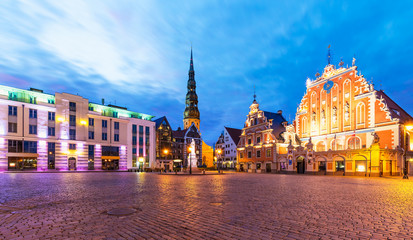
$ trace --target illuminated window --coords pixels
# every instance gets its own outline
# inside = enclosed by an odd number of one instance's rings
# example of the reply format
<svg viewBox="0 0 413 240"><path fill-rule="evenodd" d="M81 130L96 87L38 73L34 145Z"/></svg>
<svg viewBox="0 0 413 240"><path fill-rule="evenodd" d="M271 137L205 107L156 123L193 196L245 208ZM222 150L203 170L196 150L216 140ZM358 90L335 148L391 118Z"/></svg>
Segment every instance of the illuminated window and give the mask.
<svg viewBox="0 0 413 240"><path fill-rule="evenodd" d="M360 138L356 137L351 137L350 139L349 137L348 144L348 148L351 149L361 149L361 143Z"/></svg>
<svg viewBox="0 0 413 240"><path fill-rule="evenodd" d="M266 152L266 157L271 157L271 149L267 149Z"/></svg>

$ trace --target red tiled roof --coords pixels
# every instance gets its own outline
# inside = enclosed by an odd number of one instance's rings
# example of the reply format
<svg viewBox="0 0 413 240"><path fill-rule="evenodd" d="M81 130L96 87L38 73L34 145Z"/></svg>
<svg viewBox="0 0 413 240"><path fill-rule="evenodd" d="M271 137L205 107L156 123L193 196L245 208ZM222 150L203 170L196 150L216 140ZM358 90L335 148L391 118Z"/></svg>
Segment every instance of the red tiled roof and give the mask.
<svg viewBox="0 0 413 240"><path fill-rule="evenodd" d="M238 129L226 127L225 128L234 142L236 146L238 144L242 130L240 129Z"/></svg>
<svg viewBox="0 0 413 240"><path fill-rule="evenodd" d="M392 118L396 118L400 119L400 122L403 123L409 122L413 122L413 118L403 109L391 99L388 95L383 92L385 91L379 90L381 91L377 91L377 96L379 99L381 95L384 99L390 112Z"/></svg>

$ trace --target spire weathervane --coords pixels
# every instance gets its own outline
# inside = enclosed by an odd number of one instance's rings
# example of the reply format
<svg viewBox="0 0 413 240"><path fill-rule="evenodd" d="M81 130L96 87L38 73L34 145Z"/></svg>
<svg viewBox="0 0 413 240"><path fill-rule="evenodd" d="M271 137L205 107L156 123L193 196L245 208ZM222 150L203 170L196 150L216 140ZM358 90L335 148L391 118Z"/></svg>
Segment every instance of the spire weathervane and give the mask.
<svg viewBox="0 0 413 240"><path fill-rule="evenodd" d="M331 45L328 45L328 56L327 54L328 65L330 65L331 61L331 56L330 49Z"/></svg>
<svg viewBox="0 0 413 240"><path fill-rule="evenodd" d="M254 93L253 98L254 96L254 102L256 100L256 96L255 85L254 86Z"/></svg>

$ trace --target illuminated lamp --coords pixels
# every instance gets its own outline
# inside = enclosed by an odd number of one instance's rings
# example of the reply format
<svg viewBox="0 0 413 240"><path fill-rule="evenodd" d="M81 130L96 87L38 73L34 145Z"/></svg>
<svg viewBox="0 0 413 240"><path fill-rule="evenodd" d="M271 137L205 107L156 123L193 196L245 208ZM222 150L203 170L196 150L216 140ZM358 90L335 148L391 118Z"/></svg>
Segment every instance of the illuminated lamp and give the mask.
<svg viewBox="0 0 413 240"><path fill-rule="evenodd" d="M84 120L82 120L80 121L81 125L86 125L88 123Z"/></svg>
<svg viewBox="0 0 413 240"><path fill-rule="evenodd" d="M64 118L60 117L59 117L56 119L60 122L64 122Z"/></svg>
<svg viewBox="0 0 413 240"><path fill-rule="evenodd" d="M14 162L10 162L9 165L11 167L15 167L16 164Z"/></svg>
<svg viewBox="0 0 413 240"><path fill-rule="evenodd" d="M406 130L408 131L412 131L413 129L413 125L408 125L410 126L406 126Z"/></svg>

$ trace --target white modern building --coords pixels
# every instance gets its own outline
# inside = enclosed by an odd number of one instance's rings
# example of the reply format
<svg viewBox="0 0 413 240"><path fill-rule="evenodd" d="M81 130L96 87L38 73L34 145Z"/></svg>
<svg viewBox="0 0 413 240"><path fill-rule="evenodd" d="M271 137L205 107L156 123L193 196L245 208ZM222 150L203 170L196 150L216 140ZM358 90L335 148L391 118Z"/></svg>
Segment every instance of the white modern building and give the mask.
<svg viewBox="0 0 413 240"><path fill-rule="evenodd" d="M151 121L153 116L130 111L125 108L111 105L98 104L92 103L87 99L80 96L66 93L45 94L42 90L34 89L26 90L0 85L0 171L15 170L35 170L39 171L68 170L118 170L152 168L155 161L155 123Z"/></svg>
<svg viewBox="0 0 413 240"><path fill-rule="evenodd" d="M219 149L221 153L220 154L218 153L216 157L217 157L217 161L220 163L223 168L235 168L235 167L237 163L237 145L241 135L242 131L241 129L230 128L228 127L224 127L224 129L215 145L216 153L218 152L217 150Z"/></svg>

